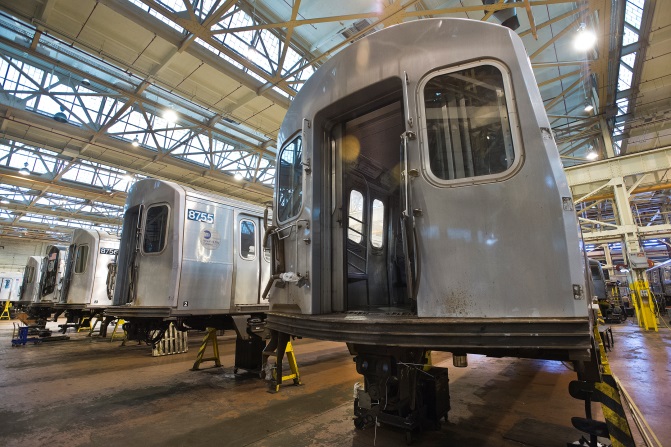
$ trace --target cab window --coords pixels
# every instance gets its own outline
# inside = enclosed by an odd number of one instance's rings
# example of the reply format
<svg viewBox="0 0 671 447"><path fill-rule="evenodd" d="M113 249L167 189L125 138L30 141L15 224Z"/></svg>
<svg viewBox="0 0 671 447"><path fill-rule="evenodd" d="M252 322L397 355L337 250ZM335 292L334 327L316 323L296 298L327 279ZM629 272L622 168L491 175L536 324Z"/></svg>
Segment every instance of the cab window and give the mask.
<svg viewBox="0 0 671 447"><path fill-rule="evenodd" d="M77 249L75 257L75 273L79 274L80 273L84 273L86 270L89 252L89 245L79 245Z"/></svg>
<svg viewBox="0 0 671 447"><path fill-rule="evenodd" d="M293 217L297 216L302 205L302 174L303 170L302 161L302 137L297 137L282 148L279 155L279 163L277 177L277 217L279 222L283 222Z"/></svg>
<svg viewBox="0 0 671 447"><path fill-rule="evenodd" d="M428 158L430 171L438 181L450 181L501 174L513 166L515 155L507 103L508 97L502 71L495 65L486 64L468 67L457 71L442 72L428 80L424 85L422 91L426 122Z"/></svg>
<svg viewBox="0 0 671 447"><path fill-rule="evenodd" d="M143 251L148 254L161 252L165 247L167 237L167 233L169 209L167 205L155 205L148 208L146 215L144 234Z"/></svg>

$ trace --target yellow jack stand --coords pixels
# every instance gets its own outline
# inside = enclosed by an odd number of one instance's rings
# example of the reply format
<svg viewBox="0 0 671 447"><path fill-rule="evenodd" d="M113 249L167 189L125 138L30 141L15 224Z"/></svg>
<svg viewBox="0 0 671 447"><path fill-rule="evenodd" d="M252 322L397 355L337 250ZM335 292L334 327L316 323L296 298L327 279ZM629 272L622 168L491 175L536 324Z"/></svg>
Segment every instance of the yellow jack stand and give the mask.
<svg viewBox="0 0 671 447"><path fill-rule="evenodd" d="M91 317L89 316L82 316L80 320L77 330L78 333L84 331L90 331L92 330L91 325Z"/></svg>
<svg viewBox="0 0 671 447"><path fill-rule="evenodd" d="M271 339L267 346L263 352L263 370L267 372L270 368L271 378L270 388L272 392L279 392L281 386L284 381L293 380L294 385L301 385L299 372L295 355L289 334L279 333L275 331L271 331ZM282 375L282 364L284 355L286 353L291 373L287 375ZM268 368L268 357L276 357L276 366Z"/></svg>
<svg viewBox="0 0 671 447"><path fill-rule="evenodd" d="M9 320L11 319L10 315L9 310L11 306L11 300L10 302L9 300L5 302L4 308L1 315L0 316L0 320L7 319L5 320Z"/></svg>
<svg viewBox="0 0 671 447"><path fill-rule="evenodd" d="M126 322L122 319L117 319L116 323L111 336L110 338L110 342L114 342L115 334L120 325L121 326L123 331L123 324ZM125 344L126 334L124 330L123 342L122 346L123 345Z"/></svg>
<svg viewBox="0 0 671 447"><path fill-rule="evenodd" d="M215 367L221 367L222 365L220 360L217 337L215 328L207 328L207 335L204 337L198 352L196 361L194 363L192 370L195 371L199 370L200 364L205 361L215 361ZM213 357L203 358L207 346L211 341L213 349Z"/></svg>
<svg viewBox="0 0 671 447"><path fill-rule="evenodd" d="M654 301L647 282L646 280L641 280L633 282L632 294L638 325L646 330L652 329L656 332L658 331L657 320L654 311Z"/></svg>
<svg viewBox="0 0 671 447"><path fill-rule="evenodd" d="M99 315L97 315L93 324L91 325L90 326L89 334L87 335L90 337L92 336L94 331L98 324L99 323L101 323L103 319L103 317Z"/></svg>

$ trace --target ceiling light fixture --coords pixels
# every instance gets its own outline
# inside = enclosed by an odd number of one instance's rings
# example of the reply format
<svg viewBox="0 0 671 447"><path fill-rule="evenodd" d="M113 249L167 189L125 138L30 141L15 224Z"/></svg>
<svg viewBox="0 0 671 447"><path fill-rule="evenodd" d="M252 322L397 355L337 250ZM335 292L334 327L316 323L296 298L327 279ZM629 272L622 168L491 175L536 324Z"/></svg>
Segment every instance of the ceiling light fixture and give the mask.
<svg viewBox="0 0 671 447"><path fill-rule="evenodd" d="M26 176L31 174L31 172L28 167L28 162L25 162L23 167L18 170L19 174Z"/></svg>
<svg viewBox="0 0 671 447"><path fill-rule="evenodd" d="M584 110L585 112L589 113L593 111L594 109L593 105L591 103L587 102L585 105Z"/></svg>
<svg viewBox="0 0 671 447"><path fill-rule="evenodd" d="M598 157L598 153L593 150L592 150L586 155L586 159L589 160L596 160Z"/></svg>
<svg viewBox="0 0 671 447"><path fill-rule="evenodd" d="M129 183L133 182L135 179L132 173L127 173L123 176L123 180Z"/></svg>
<svg viewBox="0 0 671 447"><path fill-rule="evenodd" d="M140 143L138 138L139 137L135 136L131 143L133 147L138 147Z"/></svg>
<svg viewBox="0 0 671 447"><path fill-rule="evenodd" d="M172 124L176 122L178 118L177 112L171 108L170 108L163 110L163 114L162 116L167 122Z"/></svg>
<svg viewBox="0 0 671 447"><path fill-rule="evenodd" d="M239 181L240 181L244 178L243 176L240 172L236 172L234 176L235 179Z"/></svg>
<svg viewBox="0 0 671 447"><path fill-rule="evenodd" d="M8 199L2 199L0 202L1 203L6 205L11 203L10 202Z"/></svg>
<svg viewBox="0 0 671 447"><path fill-rule="evenodd" d="M587 28L586 23L581 23L579 27L576 35L573 42L575 49L581 51L587 51L592 49L596 43L597 38L595 33Z"/></svg>
<svg viewBox="0 0 671 447"><path fill-rule="evenodd" d="M54 120L61 123L66 123L68 122L68 118L66 114L64 113L67 109L63 106L60 106L60 111L54 114L53 117Z"/></svg>

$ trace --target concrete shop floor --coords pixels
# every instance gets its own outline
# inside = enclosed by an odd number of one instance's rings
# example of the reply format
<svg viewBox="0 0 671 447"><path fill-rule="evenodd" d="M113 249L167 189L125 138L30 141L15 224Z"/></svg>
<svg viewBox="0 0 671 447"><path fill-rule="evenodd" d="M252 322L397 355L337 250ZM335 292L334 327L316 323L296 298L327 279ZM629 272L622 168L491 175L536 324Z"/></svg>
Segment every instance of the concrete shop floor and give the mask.
<svg viewBox="0 0 671 447"><path fill-rule="evenodd" d="M70 340L11 348L12 321L1 321L0 326L0 446L257 446L405 446L404 432L387 426L356 431L352 421L352 385L361 379L344 344L305 339L294 341L303 386L285 385L278 394L270 394L265 383L257 378L236 378L232 373L234 341L230 334L219 338L223 367L190 372L202 336L190 332L189 353L152 358L149 346L132 344L122 347L120 343L70 332ZM576 375L559 362L517 359L493 359L469 354L469 368L452 368L450 353L433 353L434 364L449 367L452 411L440 430L423 432L413 444L420 446L563 446L581 436L570 424L570 416L583 416L583 403L568 396L567 385ZM664 445L671 438L669 388L671 345L671 331L663 326L659 333L643 332L630 320L614 327L615 347L609 355L613 367ZM594 403L594 414L601 418L600 408ZM56 322L47 326L56 330Z"/></svg>

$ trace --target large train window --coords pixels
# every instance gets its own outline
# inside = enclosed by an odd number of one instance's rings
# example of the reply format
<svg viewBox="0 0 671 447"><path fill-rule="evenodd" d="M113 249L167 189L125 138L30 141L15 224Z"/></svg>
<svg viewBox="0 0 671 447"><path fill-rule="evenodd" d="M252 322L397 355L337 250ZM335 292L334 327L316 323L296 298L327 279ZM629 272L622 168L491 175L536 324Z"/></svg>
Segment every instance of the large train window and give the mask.
<svg viewBox="0 0 671 447"><path fill-rule="evenodd" d="M302 138L299 136L290 142L281 149L279 157L279 164L277 172L277 218L280 223L298 215L302 204L302 174L303 170L302 161Z"/></svg>
<svg viewBox="0 0 671 447"><path fill-rule="evenodd" d="M35 268L31 266L27 266L26 269L26 282L28 283L32 283L34 279Z"/></svg>
<svg viewBox="0 0 671 447"><path fill-rule="evenodd" d="M356 243L361 243L363 238L363 222L364 218L363 214L364 210L364 199L362 193L356 190L352 190L350 194L349 207L348 235L348 239Z"/></svg>
<svg viewBox="0 0 671 447"><path fill-rule="evenodd" d="M168 222L169 208L167 205L154 205L149 207L146 213L146 218L144 232L143 252L148 254L161 252L164 248L166 243Z"/></svg>
<svg viewBox="0 0 671 447"><path fill-rule="evenodd" d="M84 273L86 269L88 259L89 251L89 245L79 245L76 252L75 259L75 273L79 274L80 273Z"/></svg>
<svg viewBox="0 0 671 447"><path fill-rule="evenodd" d="M248 260L253 260L256 256L256 247L255 224L250 220L240 220L240 240L239 253L242 258Z"/></svg>
<svg viewBox="0 0 671 447"><path fill-rule="evenodd" d="M455 181L477 177L496 176L510 169L516 160L511 129L509 105L511 106L509 79L504 67L496 61L484 64L470 64L456 71L442 71L423 82L422 92L426 124L426 132L429 168L432 175L438 181Z"/></svg>
<svg viewBox="0 0 671 447"><path fill-rule="evenodd" d="M372 247L377 249L382 248L384 239L384 203L376 198L373 202L372 214L371 231L370 238Z"/></svg>

